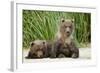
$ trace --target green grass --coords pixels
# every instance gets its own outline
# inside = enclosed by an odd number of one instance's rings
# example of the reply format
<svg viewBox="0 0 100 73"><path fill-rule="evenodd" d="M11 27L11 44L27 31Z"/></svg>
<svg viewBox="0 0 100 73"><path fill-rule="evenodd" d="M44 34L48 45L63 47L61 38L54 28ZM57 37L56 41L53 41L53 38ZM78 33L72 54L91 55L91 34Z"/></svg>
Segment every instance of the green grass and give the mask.
<svg viewBox="0 0 100 73"><path fill-rule="evenodd" d="M29 43L34 40L38 39L45 40L54 40L55 35L57 32L60 22L60 21L62 17L66 19L74 19L75 21L75 30L73 35L76 43L79 47L86 47L88 46L86 45L91 43L91 14L89 13L84 13L68 12L60 12L48 11L44 11L28 10L23 10L23 14L22 12L23 16L23 47L27 48L28 46L29 48Z"/></svg>

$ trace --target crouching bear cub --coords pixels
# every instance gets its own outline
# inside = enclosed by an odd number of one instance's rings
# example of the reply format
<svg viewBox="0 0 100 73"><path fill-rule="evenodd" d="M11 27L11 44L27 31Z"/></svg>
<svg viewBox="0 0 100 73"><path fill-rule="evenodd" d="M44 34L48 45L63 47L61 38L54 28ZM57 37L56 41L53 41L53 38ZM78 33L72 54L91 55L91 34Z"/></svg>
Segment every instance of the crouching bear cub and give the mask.
<svg viewBox="0 0 100 73"><path fill-rule="evenodd" d="M79 50L76 46L71 36L73 29L74 20L68 19L64 20L66 19L62 19L61 22L57 36L57 38L54 44L54 48L52 48L52 53L53 51L52 57L60 57L58 58L67 57L78 58L79 56Z"/></svg>
<svg viewBox="0 0 100 73"><path fill-rule="evenodd" d="M25 57L29 59L30 57L30 59L35 58L33 59L37 58L35 59L40 58L45 58L50 56L50 52L51 48L50 49L51 46L47 41L43 40L36 40L32 42L31 41L30 48L30 49L27 57Z"/></svg>

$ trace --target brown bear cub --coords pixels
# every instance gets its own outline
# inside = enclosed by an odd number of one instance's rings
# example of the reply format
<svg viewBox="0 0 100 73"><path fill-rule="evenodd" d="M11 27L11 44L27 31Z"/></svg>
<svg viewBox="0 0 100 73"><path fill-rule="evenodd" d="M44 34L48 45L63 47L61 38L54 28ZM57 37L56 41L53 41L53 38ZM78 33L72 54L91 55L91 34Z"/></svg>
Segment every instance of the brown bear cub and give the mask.
<svg viewBox="0 0 100 73"><path fill-rule="evenodd" d="M32 42L31 42L30 46L30 50L27 57L25 58L30 59L34 58L33 59L41 58L45 58L50 56L50 52L51 48L50 46L51 46L47 41L43 40L36 40Z"/></svg>
<svg viewBox="0 0 100 73"><path fill-rule="evenodd" d="M57 58L67 57L78 58L79 56L79 50L76 46L73 40L71 35L72 35L74 21L70 19L65 19L67 20L63 19L62 18L61 22L58 33L56 39L55 43L54 44L54 48L52 48L52 53L53 51L52 56L53 57L59 57Z"/></svg>

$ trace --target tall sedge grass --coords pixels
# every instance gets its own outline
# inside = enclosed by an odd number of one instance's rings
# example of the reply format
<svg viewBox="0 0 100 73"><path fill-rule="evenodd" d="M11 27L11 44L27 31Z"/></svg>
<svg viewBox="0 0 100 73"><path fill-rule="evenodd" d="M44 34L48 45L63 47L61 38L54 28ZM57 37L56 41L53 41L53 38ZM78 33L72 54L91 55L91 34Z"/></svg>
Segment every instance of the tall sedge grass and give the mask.
<svg viewBox="0 0 100 73"><path fill-rule="evenodd" d="M66 19L74 19L75 21L75 25L74 23L75 30L73 35L76 43L79 47L84 47L85 45L85 47L89 44L91 43L91 14L89 13L84 13L68 12L63 12L45 11L27 10L23 10L23 14L22 12L23 16L23 47L27 48L28 46L29 48L29 43L34 40L38 39L45 40L54 40L55 35L57 32L60 22L60 21L62 17Z"/></svg>

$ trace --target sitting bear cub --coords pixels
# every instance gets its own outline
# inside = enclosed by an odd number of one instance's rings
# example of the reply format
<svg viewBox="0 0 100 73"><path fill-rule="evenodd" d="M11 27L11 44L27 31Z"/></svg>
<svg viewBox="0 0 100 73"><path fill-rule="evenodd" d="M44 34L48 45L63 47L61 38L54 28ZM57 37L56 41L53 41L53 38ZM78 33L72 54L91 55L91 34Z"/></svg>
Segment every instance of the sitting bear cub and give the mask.
<svg viewBox="0 0 100 73"><path fill-rule="evenodd" d="M56 40L54 44L54 47L52 49L52 57L60 57L58 58L67 57L78 58L79 56L79 50L76 46L73 40L71 35L73 30L73 28L74 20L68 19L64 20L66 19L62 19L61 22L57 35Z"/></svg>

